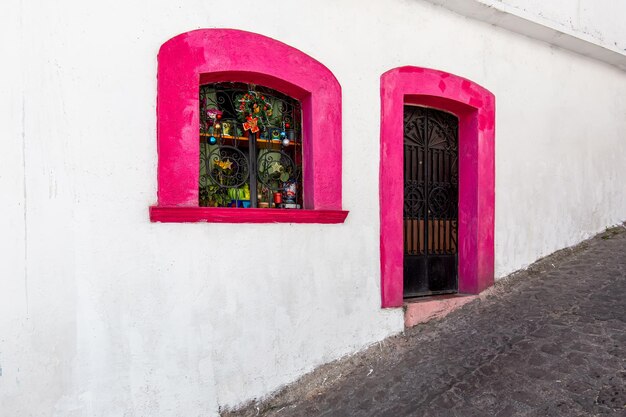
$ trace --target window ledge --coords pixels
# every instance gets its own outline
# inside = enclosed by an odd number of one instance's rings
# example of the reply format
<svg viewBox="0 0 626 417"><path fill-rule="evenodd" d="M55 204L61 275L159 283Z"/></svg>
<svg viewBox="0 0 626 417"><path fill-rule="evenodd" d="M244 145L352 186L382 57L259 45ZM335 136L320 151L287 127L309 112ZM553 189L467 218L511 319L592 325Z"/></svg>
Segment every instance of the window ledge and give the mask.
<svg viewBox="0 0 626 417"><path fill-rule="evenodd" d="M341 210L273 209L235 208L184 207L177 206L150 206L150 218L151 222L182 223L207 222L212 223L308 223L331 224L343 223L349 212Z"/></svg>

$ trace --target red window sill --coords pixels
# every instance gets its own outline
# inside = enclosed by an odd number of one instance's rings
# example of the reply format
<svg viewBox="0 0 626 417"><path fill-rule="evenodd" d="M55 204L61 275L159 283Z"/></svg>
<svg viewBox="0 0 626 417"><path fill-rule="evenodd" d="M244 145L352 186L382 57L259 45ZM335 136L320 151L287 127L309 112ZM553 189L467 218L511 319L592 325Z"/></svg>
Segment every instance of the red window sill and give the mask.
<svg viewBox="0 0 626 417"><path fill-rule="evenodd" d="M315 210L275 209L229 208L151 206L150 211L150 221L155 222L180 223L207 222L212 223L309 223L332 224L343 223L349 212L341 210Z"/></svg>

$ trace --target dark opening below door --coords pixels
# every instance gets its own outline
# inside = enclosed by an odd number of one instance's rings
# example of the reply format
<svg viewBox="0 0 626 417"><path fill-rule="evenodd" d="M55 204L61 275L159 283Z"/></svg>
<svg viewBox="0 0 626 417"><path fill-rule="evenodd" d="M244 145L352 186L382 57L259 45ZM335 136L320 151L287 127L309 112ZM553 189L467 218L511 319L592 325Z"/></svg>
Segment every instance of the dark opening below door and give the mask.
<svg viewBox="0 0 626 417"><path fill-rule="evenodd" d="M403 215L404 259L404 298L440 294L456 293L458 288L458 257L457 242L458 220L458 118L451 114L434 109L408 105L404 105L404 211Z"/></svg>

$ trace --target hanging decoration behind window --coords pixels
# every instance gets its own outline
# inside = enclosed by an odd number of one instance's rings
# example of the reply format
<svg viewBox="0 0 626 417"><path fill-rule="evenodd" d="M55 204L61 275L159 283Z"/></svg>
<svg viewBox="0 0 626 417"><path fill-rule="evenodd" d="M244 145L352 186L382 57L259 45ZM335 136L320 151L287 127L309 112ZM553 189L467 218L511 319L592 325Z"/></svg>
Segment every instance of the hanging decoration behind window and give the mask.
<svg viewBox="0 0 626 417"><path fill-rule="evenodd" d="M302 208L302 118L300 105L298 101L269 88L241 83L214 83L200 86L200 176L199 185L200 205L211 207L269 208L296 209Z"/></svg>

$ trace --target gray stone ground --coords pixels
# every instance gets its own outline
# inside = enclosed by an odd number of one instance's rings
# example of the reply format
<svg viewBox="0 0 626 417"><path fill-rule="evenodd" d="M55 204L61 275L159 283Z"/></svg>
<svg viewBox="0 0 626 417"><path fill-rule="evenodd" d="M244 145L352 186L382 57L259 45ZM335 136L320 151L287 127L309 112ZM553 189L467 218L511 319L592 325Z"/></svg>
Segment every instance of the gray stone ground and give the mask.
<svg viewBox="0 0 626 417"><path fill-rule="evenodd" d="M418 326L356 355L323 366L264 402L254 403L236 412L224 412L225 416L427 416L565 416L626 415L626 229L619 226L573 248L561 251L536 263L526 270L501 281L484 296L443 319Z"/></svg>

